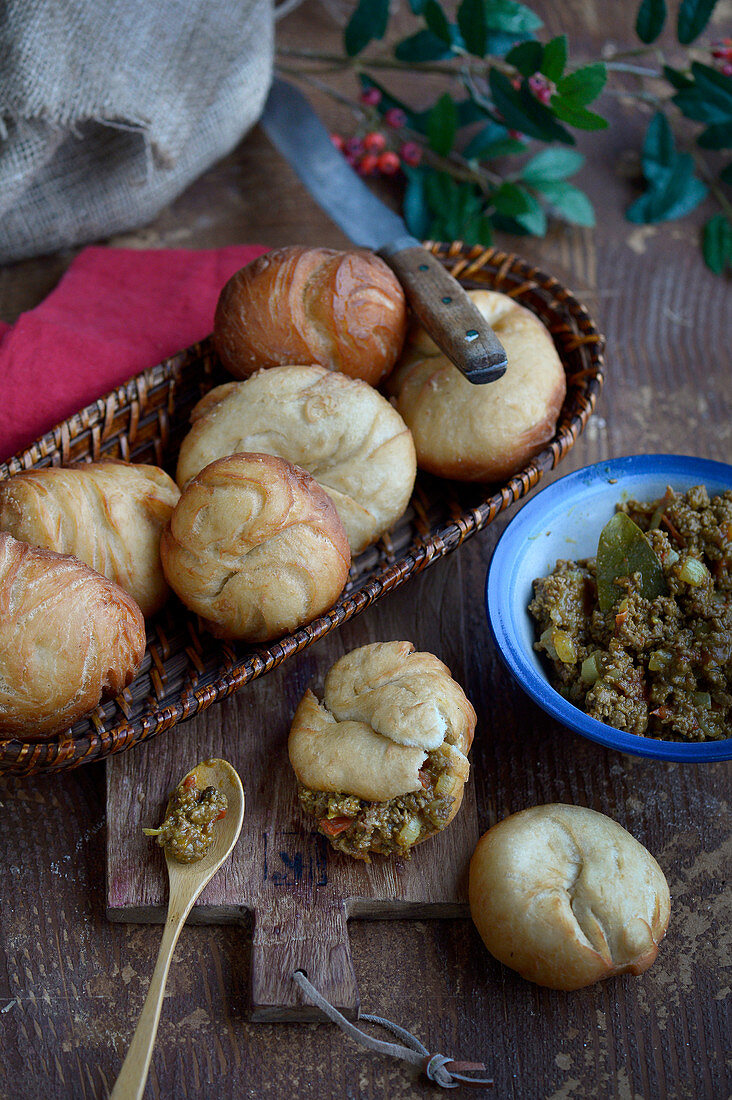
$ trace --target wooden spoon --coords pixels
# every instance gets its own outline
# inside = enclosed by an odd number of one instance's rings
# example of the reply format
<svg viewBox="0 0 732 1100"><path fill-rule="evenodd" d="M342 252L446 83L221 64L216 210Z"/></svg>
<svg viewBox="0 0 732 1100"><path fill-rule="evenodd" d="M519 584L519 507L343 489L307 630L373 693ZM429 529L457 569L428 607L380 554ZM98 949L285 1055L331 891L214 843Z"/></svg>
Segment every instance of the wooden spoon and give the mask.
<svg viewBox="0 0 732 1100"><path fill-rule="evenodd" d="M157 960L143 1009L130 1047L111 1095L111 1100L140 1100L144 1091L160 1016L165 986L173 952L182 928L193 905L203 889L229 856L239 836L242 825L245 803L244 794L239 776L228 762L220 759L210 759L196 766L188 775L195 776L199 790L211 785L225 794L228 804L226 816L216 824L212 843L206 855L196 863L183 864L166 856L170 892L167 918Z"/></svg>

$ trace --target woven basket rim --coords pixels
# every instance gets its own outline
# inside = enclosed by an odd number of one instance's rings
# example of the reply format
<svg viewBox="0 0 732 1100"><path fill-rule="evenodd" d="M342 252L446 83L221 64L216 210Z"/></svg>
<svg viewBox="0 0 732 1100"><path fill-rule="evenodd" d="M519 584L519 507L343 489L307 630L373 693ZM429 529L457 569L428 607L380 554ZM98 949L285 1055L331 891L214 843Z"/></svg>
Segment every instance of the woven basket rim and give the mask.
<svg viewBox="0 0 732 1100"><path fill-rule="evenodd" d="M481 272L495 277L495 288L521 301L531 291L552 295L547 311L559 305L575 324L552 331L564 340L564 355L579 347L589 358L581 394L574 395L580 406L567 423L562 424L550 442L529 463L474 507L413 542L406 554L340 600L331 610L288 636L248 653L242 660L221 668L215 683L181 692L175 706L169 703L130 722L120 722L112 728L73 739L68 732L50 741L26 741L16 738L0 739L0 770L18 775L63 770L126 750L207 709L324 636L456 548L536 486L544 474L554 468L575 443L593 412L603 384L604 337L599 333L586 307L561 283L514 254L494 248L428 241L426 245L461 282L469 283ZM67 466L73 441L89 431L98 445L110 437L115 412L129 402L144 401L149 390L211 350L210 335L160 363L149 367L65 419L0 466L0 480L43 463L50 456ZM507 289L502 284L510 277L518 281Z"/></svg>

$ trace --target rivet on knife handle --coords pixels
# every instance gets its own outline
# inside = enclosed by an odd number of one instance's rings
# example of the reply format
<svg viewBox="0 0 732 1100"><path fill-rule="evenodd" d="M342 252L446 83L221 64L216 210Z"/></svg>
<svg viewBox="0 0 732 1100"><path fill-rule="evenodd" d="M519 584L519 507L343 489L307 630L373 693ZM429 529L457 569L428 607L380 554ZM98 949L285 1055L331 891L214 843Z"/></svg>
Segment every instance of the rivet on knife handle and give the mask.
<svg viewBox="0 0 732 1100"><path fill-rule="evenodd" d="M379 250L379 254L392 269L400 280L410 305L418 320L438 345L472 384L483 384L496 380L505 373L507 362L505 350L492 329L458 283L447 271L434 255L420 246L402 248L395 250L392 245Z"/></svg>

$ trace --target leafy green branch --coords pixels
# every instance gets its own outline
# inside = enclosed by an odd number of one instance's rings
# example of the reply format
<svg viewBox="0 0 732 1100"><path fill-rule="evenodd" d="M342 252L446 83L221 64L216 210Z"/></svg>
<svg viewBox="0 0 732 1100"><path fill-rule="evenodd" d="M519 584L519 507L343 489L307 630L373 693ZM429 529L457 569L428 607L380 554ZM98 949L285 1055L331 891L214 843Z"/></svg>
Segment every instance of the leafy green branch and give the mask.
<svg viewBox="0 0 732 1100"><path fill-rule="evenodd" d="M572 66L566 34L541 42L542 20L529 6L516 0L462 0L448 10L439 0L408 0L414 25L411 32L395 41L388 35L392 21L389 0L360 0L345 28L343 55L291 49L279 51L279 66L336 94L318 75L349 69L357 79L358 98L336 97L349 103L358 120L356 133L348 139L334 138L362 174L403 172L406 181L403 204L405 220L414 236L490 244L495 230L543 236L552 217L580 226L594 226L595 216L589 197L571 180L585 160L574 148L576 131L601 131L608 123L594 104L604 92L651 104L655 109L645 136L641 160L645 189L625 212L630 221L650 224L683 217L709 197L719 208L703 226L703 257L711 270L721 275L732 262L732 164L712 170L702 153L708 150L714 158L732 146L732 39L710 45L707 64L696 57L680 68L669 65L657 41L670 19L666 0L639 0L634 27L641 45L588 64ZM680 0L675 9L675 38L681 47L691 46L706 29L718 0ZM416 109L395 96L388 87L388 74L406 70L424 76L431 102ZM678 149L672 126L679 114L699 126L692 149Z"/></svg>

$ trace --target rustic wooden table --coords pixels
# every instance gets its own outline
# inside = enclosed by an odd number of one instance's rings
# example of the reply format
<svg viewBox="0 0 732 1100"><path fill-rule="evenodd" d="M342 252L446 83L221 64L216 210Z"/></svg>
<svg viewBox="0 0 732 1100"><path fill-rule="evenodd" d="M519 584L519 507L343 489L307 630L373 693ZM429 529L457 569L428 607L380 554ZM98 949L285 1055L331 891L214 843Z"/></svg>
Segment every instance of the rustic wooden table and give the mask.
<svg viewBox="0 0 732 1100"><path fill-rule="evenodd" d="M729 772L725 765L685 766L624 757L571 735L534 706L498 663L481 607L484 575L505 516L454 554L303 654L188 725L186 737L215 720L259 722L287 730L298 661L315 660L322 669L344 650L379 638L408 638L446 658L479 713L472 777L484 827L520 808L555 800L585 805L613 816L651 850L667 874L673 899L670 929L654 967L641 978L625 977L570 994L538 989L489 958L469 920L350 923L354 960L364 1010L385 1015L411 1029L433 1050L487 1062L498 1097L721 1097L730 1094L723 1080L730 929L725 892L725 853L729 854ZM0 778L0 850L5 882L0 918L0 1095L7 1098L102 1097L116 1077L145 995L161 933L157 927L110 924L104 916L104 763L49 778ZM636 192L632 177L645 122L635 107L607 98L611 131L580 143L593 152L580 178L599 212L595 231L553 226L545 240L503 238L499 243L555 275L585 300L608 339L606 387L596 414L559 474L609 456L645 451L684 453L731 461L729 285L703 268L697 241L705 211L659 228L634 228L622 212ZM171 974L147 1095L158 1097L426 1097L436 1090L402 1066L356 1048L330 1025L258 1025L247 1022L249 935L241 926L190 926L183 932ZM108 243L133 247L208 247L240 242L346 245L345 239L313 202L257 129L150 225ZM571 0L538 5L552 34L570 30L575 57L596 56L603 41L630 42L633 6ZM0 316L10 321L50 291L72 257L65 253L0 269ZM310 1L279 25L281 43L337 47L339 34L331 6ZM342 117L322 99L317 102L332 125Z"/></svg>

